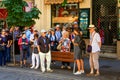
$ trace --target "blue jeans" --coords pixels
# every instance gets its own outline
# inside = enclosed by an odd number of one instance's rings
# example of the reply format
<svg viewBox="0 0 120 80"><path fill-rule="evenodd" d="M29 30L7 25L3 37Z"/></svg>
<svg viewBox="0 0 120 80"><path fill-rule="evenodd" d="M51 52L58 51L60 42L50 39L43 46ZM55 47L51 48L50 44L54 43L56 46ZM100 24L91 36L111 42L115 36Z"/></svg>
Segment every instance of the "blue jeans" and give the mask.
<svg viewBox="0 0 120 80"><path fill-rule="evenodd" d="M6 65L6 53L5 52L7 51L3 50L5 51L0 51L0 66L5 65Z"/></svg>
<svg viewBox="0 0 120 80"><path fill-rule="evenodd" d="M30 45L28 45L27 54L27 58L31 57L30 56Z"/></svg>
<svg viewBox="0 0 120 80"><path fill-rule="evenodd" d="M9 62L11 61L11 54L10 56L11 47L7 47L6 50L6 61Z"/></svg>

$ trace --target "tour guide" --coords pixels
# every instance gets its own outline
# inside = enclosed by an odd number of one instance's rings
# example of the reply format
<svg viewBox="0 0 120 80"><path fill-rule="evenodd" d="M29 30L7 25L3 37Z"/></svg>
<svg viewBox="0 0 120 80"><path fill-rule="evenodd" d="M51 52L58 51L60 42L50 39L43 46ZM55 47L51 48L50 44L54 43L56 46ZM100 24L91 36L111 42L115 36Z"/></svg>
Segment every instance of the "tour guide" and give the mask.
<svg viewBox="0 0 120 80"><path fill-rule="evenodd" d="M40 57L41 66L41 70L44 74L45 70L45 61L46 59L47 68L47 72L52 72L54 71L50 69L51 59L51 55L50 46L50 42L48 38L46 36L46 32L43 28L41 31L41 35L38 40L39 49L38 49Z"/></svg>

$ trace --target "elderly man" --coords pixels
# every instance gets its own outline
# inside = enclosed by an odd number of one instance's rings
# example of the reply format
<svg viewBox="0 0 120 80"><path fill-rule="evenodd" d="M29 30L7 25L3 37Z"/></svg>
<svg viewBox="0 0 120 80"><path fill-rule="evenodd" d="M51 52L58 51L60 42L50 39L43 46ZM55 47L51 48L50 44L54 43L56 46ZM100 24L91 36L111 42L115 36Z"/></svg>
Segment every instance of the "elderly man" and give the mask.
<svg viewBox="0 0 120 80"><path fill-rule="evenodd" d="M50 41L49 40L46 36L46 32L43 28L41 31L41 35L38 40L39 49L38 49L40 57L41 65L41 70L44 74L45 70L45 61L46 59L47 68L47 72L52 72L54 71L50 69L51 59L50 45Z"/></svg>
<svg viewBox="0 0 120 80"><path fill-rule="evenodd" d="M90 68L91 70L89 74L87 74L87 76L99 76L100 75L99 68L99 55L101 46L101 42L100 35L94 30L96 29L94 25L89 25L89 29L88 27L90 34L90 44L92 47L92 53L91 51L89 60L90 66ZM94 74L94 68L96 71L95 75Z"/></svg>
<svg viewBox="0 0 120 80"><path fill-rule="evenodd" d="M60 28L60 25L56 25L56 29L55 34L57 42L59 43L60 39L61 39L62 35Z"/></svg>

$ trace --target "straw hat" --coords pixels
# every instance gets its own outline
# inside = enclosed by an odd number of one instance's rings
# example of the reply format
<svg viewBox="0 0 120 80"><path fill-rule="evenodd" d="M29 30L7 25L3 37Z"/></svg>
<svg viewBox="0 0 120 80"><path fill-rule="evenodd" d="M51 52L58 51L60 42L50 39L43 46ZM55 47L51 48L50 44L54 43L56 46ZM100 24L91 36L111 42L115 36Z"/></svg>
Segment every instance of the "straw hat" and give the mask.
<svg viewBox="0 0 120 80"><path fill-rule="evenodd" d="M92 25L89 25L88 29L96 29L95 25L91 24Z"/></svg>

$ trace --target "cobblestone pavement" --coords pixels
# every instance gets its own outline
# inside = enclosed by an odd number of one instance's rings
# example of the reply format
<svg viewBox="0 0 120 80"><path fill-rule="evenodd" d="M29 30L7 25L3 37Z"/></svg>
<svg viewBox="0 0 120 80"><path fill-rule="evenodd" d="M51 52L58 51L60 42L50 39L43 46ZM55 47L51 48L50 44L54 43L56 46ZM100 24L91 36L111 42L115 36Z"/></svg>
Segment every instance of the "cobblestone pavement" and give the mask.
<svg viewBox="0 0 120 80"><path fill-rule="evenodd" d="M119 76L115 75L117 76L110 74L110 76L108 72L106 76L105 73L98 77L86 77L86 75L84 74L76 76L73 75L71 70L64 70L58 69L54 69L54 72L52 73L41 73L39 69L37 70L32 70L28 68L11 67L0 67L0 80L120 80Z"/></svg>
<svg viewBox="0 0 120 80"><path fill-rule="evenodd" d="M62 62L56 62L56 64L54 65L52 64L51 66L54 71L53 73L49 73L45 72L46 73L41 73L40 69L35 70L33 69L28 68L30 67L30 66L26 68L21 68L17 65L18 66L12 66L8 65L7 67L0 67L0 80L120 80L120 62L119 60L107 59L100 59L100 69L101 75L98 77L87 77L86 74L87 72L88 74L89 70L89 63L88 58L86 58L84 59L85 65L84 63L85 67L85 71L86 73L84 74L75 76L74 74L73 76L72 70L64 69L60 69L61 63ZM73 67L73 63L71 63L72 68Z"/></svg>

